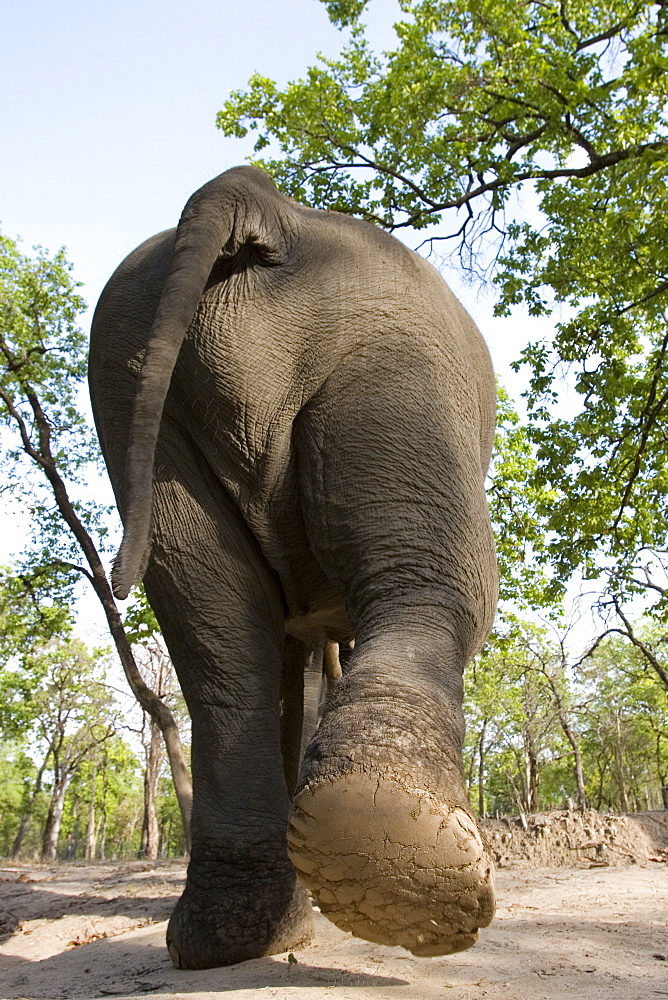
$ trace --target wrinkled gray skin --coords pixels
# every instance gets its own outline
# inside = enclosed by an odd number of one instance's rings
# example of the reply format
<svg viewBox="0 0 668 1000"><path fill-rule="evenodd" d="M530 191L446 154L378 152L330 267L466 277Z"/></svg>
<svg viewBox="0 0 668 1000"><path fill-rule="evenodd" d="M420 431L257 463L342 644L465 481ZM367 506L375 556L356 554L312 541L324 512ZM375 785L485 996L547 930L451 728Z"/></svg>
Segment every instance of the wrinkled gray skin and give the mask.
<svg viewBox="0 0 668 1000"><path fill-rule="evenodd" d="M146 590L165 635L192 716L194 801L192 853L185 890L169 923L168 948L177 967L204 968L296 948L312 935L308 887L330 919L363 938L406 947L421 956L468 948L494 913L492 872L467 802L461 779L462 668L480 649L493 620L497 573L483 482L493 440L495 388L488 353L474 324L435 270L388 234L350 217L304 208L278 193L261 170L245 167L227 171L189 200L178 228L150 238L120 265L101 296L92 327L90 380L96 423L127 533L114 570L114 589L121 598L144 569ZM349 644L337 683L298 774L303 670L312 648L326 640Z"/></svg>

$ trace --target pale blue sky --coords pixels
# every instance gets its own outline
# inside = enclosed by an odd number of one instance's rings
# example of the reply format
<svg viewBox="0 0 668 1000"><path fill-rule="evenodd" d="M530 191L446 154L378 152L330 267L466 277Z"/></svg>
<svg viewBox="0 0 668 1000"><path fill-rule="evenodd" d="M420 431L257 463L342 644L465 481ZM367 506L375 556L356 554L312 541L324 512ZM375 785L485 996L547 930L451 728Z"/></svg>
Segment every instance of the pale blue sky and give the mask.
<svg viewBox="0 0 668 1000"><path fill-rule="evenodd" d="M0 117L3 154L0 158L0 226L6 235L23 237L26 247L39 243L53 250L65 244L91 310L105 282L122 258L149 235L176 224L187 197L209 178L238 163L251 152L252 140L227 139L213 123L229 91L243 87L254 70L283 83L302 74L318 53L337 55L342 41L319 0L203 0L152 2L148 0L0 0L4 86ZM486 335L503 381L514 389L520 384L506 370L529 335L525 322L492 320L492 297L480 297L476 287L462 286L455 271L445 274ZM377 49L393 47L392 23L400 13L396 0L372 0L368 12L371 39Z"/></svg>
<svg viewBox="0 0 668 1000"><path fill-rule="evenodd" d="M201 0L154 2L147 0L39 0L33 2L2 0L2 59L4 82L0 122L4 150L0 162L0 221L7 236L21 235L29 246L38 242L53 249L65 243L91 306L118 261L150 234L175 224L189 195L210 178L241 161L251 150L251 141L226 139L213 123L229 91L243 86L255 70L283 82L301 73L319 50L334 56L342 40L319 0ZM373 21L387 27L374 33L381 44L390 44L393 13L398 9L392 0L374 0Z"/></svg>

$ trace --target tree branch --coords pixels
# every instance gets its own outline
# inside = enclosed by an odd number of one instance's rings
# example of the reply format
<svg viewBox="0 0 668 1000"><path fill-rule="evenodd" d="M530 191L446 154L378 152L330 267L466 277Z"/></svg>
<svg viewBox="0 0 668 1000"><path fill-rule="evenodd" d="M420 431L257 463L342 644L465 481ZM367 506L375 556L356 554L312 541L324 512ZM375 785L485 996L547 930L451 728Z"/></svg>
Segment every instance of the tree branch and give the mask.
<svg viewBox="0 0 668 1000"><path fill-rule="evenodd" d="M46 462L33 445L24 419L15 406L13 401L5 389L0 387L0 397L4 402L9 414L14 420L18 428L22 443L23 449L30 458L43 468L46 468Z"/></svg>
<svg viewBox="0 0 668 1000"><path fill-rule="evenodd" d="M618 595L613 594L612 599L617 615L622 621L625 627L625 634L634 646L638 649L653 668L668 692L668 673L661 664L655 655L643 641L637 637L628 619L623 612Z"/></svg>
<svg viewBox="0 0 668 1000"><path fill-rule="evenodd" d="M532 180L555 180L573 178L584 179L612 166L649 151L668 149L668 138L602 154L585 166L577 168L536 169L520 171L510 178L498 178L480 183L474 188L469 189L459 197L438 202L428 196L424 190L407 176L345 144L336 144L341 151L358 158L360 162L342 161L333 161L319 167L309 164L314 173L326 173L338 170L363 169L372 169L378 173L393 178L413 191L430 210L416 212L406 220L388 227L386 222L381 223L391 231L412 226L422 217L451 209L457 209L482 196ZM294 164L304 169L306 165Z"/></svg>

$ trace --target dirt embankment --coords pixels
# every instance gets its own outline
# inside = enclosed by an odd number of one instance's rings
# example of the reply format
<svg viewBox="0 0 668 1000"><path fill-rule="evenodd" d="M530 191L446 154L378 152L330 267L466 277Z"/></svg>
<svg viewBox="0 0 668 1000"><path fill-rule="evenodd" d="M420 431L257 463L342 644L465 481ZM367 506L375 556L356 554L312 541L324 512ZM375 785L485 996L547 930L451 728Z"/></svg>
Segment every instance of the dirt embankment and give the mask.
<svg viewBox="0 0 668 1000"><path fill-rule="evenodd" d="M491 849L497 857L497 916L472 950L450 956L421 960L400 949L371 944L339 931L316 910L314 943L292 955L278 955L225 968L192 972L173 969L165 947L166 920L185 883L185 865L177 862L118 862L0 865L0 1000L137 1000L149 996L165 1000L358 1000L560 1000L657 1000L668 995L668 813L651 813L625 817L563 811L528 817L525 823L514 819L489 820L484 824Z"/></svg>
<svg viewBox="0 0 668 1000"><path fill-rule="evenodd" d="M540 813L526 817L502 817L498 819L486 819L481 823L497 868L567 867L588 862L603 867L614 865L645 862L651 859L668 861L668 811L639 813L631 815L618 815L598 812L594 810L562 810Z"/></svg>

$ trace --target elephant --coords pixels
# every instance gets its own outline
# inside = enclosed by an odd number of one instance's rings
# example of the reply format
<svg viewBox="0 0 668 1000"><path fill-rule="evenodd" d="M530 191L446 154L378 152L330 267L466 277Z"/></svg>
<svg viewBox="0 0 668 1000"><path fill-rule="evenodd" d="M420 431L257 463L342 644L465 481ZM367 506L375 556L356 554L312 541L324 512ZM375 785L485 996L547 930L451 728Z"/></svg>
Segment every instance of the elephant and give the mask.
<svg viewBox="0 0 668 1000"><path fill-rule="evenodd" d="M312 209L280 193L264 170L246 166L232 168L200 188L187 202L177 227L148 239L121 263L102 292L92 323L89 378L96 426L125 530L111 579L119 600L141 579L164 634L192 718L193 837L186 884L169 922L166 945L177 968L208 968L297 949L312 939L312 897L334 924L366 940L403 947L419 957L446 954L470 947L494 914L493 866L467 799L462 770L464 667L481 649L493 623L498 589L494 542L483 484L494 438L496 392L489 352L473 321L432 265L375 225L342 213ZM339 644L341 664L300 762L305 673L322 644Z"/></svg>

